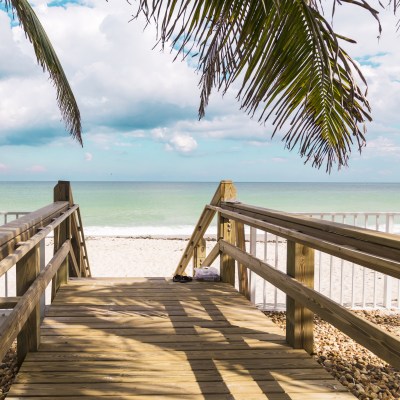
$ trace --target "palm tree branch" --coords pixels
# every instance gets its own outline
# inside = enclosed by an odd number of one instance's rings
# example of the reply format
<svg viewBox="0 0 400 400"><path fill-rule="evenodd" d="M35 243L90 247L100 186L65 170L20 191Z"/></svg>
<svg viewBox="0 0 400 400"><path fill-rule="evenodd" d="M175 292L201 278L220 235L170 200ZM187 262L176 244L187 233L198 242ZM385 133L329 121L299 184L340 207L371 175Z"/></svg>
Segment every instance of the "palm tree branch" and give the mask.
<svg viewBox="0 0 400 400"><path fill-rule="evenodd" d="M81 124L80 112L71 88L58 58L44 29L32 8L27 0L5 0L6 9L11 9L15 12L22 27L33 46L36 57L43 70L47 70L56 89L57 95L57 102L59 107L67 129L72 136L82 145Z"/></svg>
<svg viewBox="0 0 400 400"><path fill-rule="evenodd" d="M213 86L225 92L235 82L239 83L239 100L242 108L251 115L258 113L260 122L265 122L272 118L276 133L278 129L286 131L283 137L286 147L293 150L296 146L301 156L318 168L325 164L328 172L335 163L339 168L347 164L353 141L357 142L359 150L366 141L360 127L370 118L370 105L356 82L360 79L365 85L365 80L356 64L339 45L342 36L336 34L318 10L317 3L304 0L258 1L221 0L187 1L170 0L166 5L161 0L151 4L144 0L138 10L153 16L157 15L162 21L160 27L163 44L170 40L174 45L181 43L179 53L188 45L197 49L199 54L198 69L201 73L200 84L202 88L199 114L202 118ZM353 0L354 5L373 11L364 0Z"/></svg>

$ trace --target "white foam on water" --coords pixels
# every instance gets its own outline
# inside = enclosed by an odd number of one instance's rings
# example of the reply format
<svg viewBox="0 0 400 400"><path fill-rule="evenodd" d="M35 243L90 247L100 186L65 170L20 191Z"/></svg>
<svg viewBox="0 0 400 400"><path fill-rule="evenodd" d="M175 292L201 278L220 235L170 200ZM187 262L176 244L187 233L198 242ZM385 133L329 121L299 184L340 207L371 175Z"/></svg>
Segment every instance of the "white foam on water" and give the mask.
<svg viewBox="0 0 400 400"><path fill-rule="evenodd" d="M179 237L184 236L190 236L193 232L195 226L189 225L181 225L177 226L142 226L122 227L100 226L93 226L85 227L84 230L85 236L117 237L134 237L153 236L157 237L164 236L175 236ZM207 230L207 234L216 235L218 229L214 226L212 226Z"/></svg>

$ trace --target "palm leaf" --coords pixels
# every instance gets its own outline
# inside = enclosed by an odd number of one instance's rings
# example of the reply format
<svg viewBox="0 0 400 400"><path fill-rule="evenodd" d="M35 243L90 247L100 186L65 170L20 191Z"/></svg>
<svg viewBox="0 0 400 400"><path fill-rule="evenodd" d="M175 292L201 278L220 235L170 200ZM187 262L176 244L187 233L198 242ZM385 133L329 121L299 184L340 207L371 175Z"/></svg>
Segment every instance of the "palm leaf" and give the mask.
<svg viewBox="0 0 400 400"><path fill-rule="evenodd" d="M21 25L24 30L27 37L33 45L36 57L43 70L47 70L53 82L57 92L57 102L67 129L72 136L82 145L81 124L80 112L71 88L56 54L48 37L43 27L27 0L5 0L6 9L12 9L16 14Z"/></svg>
<svg viewBox="0 0 400 400"><path fill-rule="evenodd" d="M198 51L201 94L199 110L199 118L203 117L213 87L224 92L237 80L241 86L238 97L242 108L252 116L258 114L261 123L271 119L275 127L274 135L277 130L284 130L283 140L289 149L297 148L301 156L318 168L325 164L328 172L335 163L339 167L346 165L354 142L360 150L365 142L363 127L366 121L371 120L369 103L356 81L366 82L357 66L340 46L339 40L349 40L335 33L320 13L317 1L297 0L249 0L245 1L233 0L180 0L139 0L138 13L143 12L149 21L156 20L162 45L169 41L185 57L194 50ZM376 16L377 12L365 2L345 0L366 9Z"/></svg>

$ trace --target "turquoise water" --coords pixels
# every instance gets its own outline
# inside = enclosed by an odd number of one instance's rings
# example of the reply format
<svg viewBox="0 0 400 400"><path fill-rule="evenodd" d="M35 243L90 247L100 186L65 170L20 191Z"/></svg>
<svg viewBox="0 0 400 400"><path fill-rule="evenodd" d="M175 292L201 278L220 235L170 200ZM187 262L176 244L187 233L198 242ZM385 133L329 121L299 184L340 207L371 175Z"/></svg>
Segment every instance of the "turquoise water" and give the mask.
<svg viewBox="0 0 400 400"><path fill-rule="evenodd" d="M129 235L144 234L187 234L191 232L205 204L210 201L219 183L96 182L72 182L75 203L80 205L85 228L89 234L125 234ZM238 193L238 200L245 203L286 211L301 212L369 212L400 211L400 183L240 183L235 183ZM51 202L53 189L56 182L0 182L0 211L32 211Z"/></svg>

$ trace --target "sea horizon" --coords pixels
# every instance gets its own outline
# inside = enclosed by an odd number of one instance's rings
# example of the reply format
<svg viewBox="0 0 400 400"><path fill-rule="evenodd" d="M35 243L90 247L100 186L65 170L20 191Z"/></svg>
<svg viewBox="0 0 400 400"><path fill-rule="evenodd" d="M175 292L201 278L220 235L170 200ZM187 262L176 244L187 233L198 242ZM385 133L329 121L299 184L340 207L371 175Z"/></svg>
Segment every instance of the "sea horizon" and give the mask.
<svg viewBox="0 0 400 400"><path fill-rule="evenodd" d="M80 206L86 235L95 236L185 236L190 235L205 205L209 203L220 182L146 181L88 181L71 181L74 200ZM400 183L393 182L247 182L233 181L237 188L237 200L252 205L289 212L323 213L340 212L367 213L400 212ZM52 202L53 188L57 181L0 181L0 212L21 211L33 211ZM395 231L400 233L400 221L395 220ZM208 233L216 234L215 222Z"/></svg>

